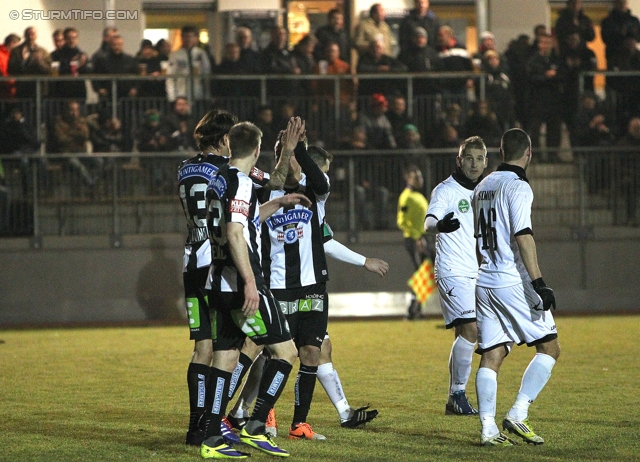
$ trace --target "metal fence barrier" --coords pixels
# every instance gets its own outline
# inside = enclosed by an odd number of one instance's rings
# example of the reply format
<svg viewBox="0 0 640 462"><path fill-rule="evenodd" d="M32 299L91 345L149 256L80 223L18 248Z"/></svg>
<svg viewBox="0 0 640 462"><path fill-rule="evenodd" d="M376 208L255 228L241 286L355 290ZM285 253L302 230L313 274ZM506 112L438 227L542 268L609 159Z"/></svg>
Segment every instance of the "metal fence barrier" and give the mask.
<svg viewBox="0 0 640 462"><path fill-rule="evenodd" d="M194 153L176 153L76 154L3 156L4 183L0 189L0 237L23 236L32 238L33 246L40 246L40 237L54 235L110 235L114 246L118 245L121 234L152 233L183 233L184 220L176 185L176 173L179 162ZM572 230L577 237L588 235L594 226L637 226L640 222L637 211L640 192L640 158L628 148L573 148L567 163L536 163L537 151L528 171L534 193L534 226L565 227ZM335 157L330 172L332 192L327 206L327 218L335 230L348 231L355 237L359 231L373 229L396 230L396 201L404 186L402 171L410 163L418 165L425 175L424 193L428 198L433 187L455 169L455 150L426 150L363 151L332 151ZM264 152L259 163L268 170L273 163L272 154ZM490 172L499 162L497 152L490 151Z"/></svg>

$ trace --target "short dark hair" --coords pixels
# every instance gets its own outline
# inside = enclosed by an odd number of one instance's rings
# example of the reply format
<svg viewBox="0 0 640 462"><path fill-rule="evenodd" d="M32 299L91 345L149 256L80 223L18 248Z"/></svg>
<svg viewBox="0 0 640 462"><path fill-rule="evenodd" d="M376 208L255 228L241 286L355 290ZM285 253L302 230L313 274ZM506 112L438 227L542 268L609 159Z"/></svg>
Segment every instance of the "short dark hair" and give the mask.
<svg viewBox="0 0 640 462"><path fill-rule="evenodd" d="M16 34L12 33L8 35L7 35L4 40L4 44L7 48L11 43L12 42L18 42L20 41L20 37Z"/></svg>
<svg viewBox="0 0 640 462"><path fill-rule="evenodd" d="M505 162L520 159L531 146L531 140L528 134L524 130L517 128L512 128L504 133L501 140L500 151Z"/></svg>
<svg viewBox="0 0 640 462"><path fill-rule="evenodd" d="M333 155L331 154L321 147L316 145L310 145L308 148L308 153L312 160L321 168L323 167L333 160Z"/></svg>
<svg viewBox="0 0 640 462"><path fill-rule="evenodd" d="M194 131L194 137L199 149L203 151L208 148L219 148L224 137L234 125L238 124L238 118L234 115L226 111L216 109L208 111L205 115L198 123Z"/></svg>
<svg viewBox="0 0 640 462"><path fill-rule="evenodd" d="M181 35L183 35L187 33L192 33L196 35L197 36L199 36L199 30L196 26L192 25L186 25L181 28Z"/></svg>
<svg viewBox="0 0 640 462"><path fill-rule="evenodd" d="M473 136L466 139L461 143L459 151L458 156L461 157L465 154L468 149L478 149L483 150L486 156L487 150L486 146L483 140L480 136Z"/></svg>
<svg viewBox="0 0 640 462"><path fill-rule="evenodd" d="M413 164L410 164L406 166L403 171L403 176L406 178L410 173L415 172L420 172L420 170L417 165Z"/></svg>
<svg viewBox="0 0 640 462"><path fill-rule="evenodd" d="M339 14L343 14L341 10L337 8L334 8L330 10L327 15L328 19L329 19L333 16Z"/></svg>
<svg viewBox="0 0 640 462"><path fill-rule="evenodd" d="M376 3L372 5L371 6L369 11L369 15L371 18L376 11L378 7L382 6L381 3Z"/></svg>
<svg viewBox="0 0 640 462"><path fill-rule="evenodd" d="M64 30L62 29L56 29L52 34L52 38L54 38L58 36L64 36ZM26 34L26 29L25 32Z"/></svg>
<svg viewBox="0 0 640 462"><path fill-rule="evenodd" d="M250 122L242 122L235 125L230 129L228 134L229 144L229 148L231 153L231 157L239 159L249 157L260 145L262 134L261 130L256 126Z"/></svg>
<svg viewBox="0 0 640 462"><path fill-rule="evenodd" d="M78 33L77 29L72 27L68 27L64 29L63 34L65 38L66 38L69 33L74 32Z"/></svg>

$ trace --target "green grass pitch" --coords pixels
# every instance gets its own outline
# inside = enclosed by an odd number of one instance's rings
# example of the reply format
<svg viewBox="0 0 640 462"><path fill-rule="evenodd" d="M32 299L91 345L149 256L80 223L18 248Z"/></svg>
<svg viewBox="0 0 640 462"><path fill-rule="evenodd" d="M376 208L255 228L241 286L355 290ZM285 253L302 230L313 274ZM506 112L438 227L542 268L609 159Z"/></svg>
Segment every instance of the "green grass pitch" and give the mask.
<svg viewBox="0 0 640 462"><path fill-rule="evenodd" d="M548 384L530 410L530 422L547 443L537 447L521 444L512 448L486 448L479 446L479 420L474 417L444 416L448 382L447 364L453 333L444 329L442 321L330 321L329 330L334 346L334 364L341 377L350 404L355 407L369 403L380 411L380 416L363 429L351 430L340 428L336 412L318 382L309 420L315 430L327 436L327 442L291 441L281 436L276 440L292 454L290 461L544 461L567 460L583 461L640 460L640 362L639 358L640 316L557 317L562 353ZM201 461L198 448L183 445L188 416L186 372L192 346L186 325L167 327L129 327L23 330L0 330L0 461ZM519 387L521 375L535 350L519 346L506 359L499 376L497 423L510 407ZM293 374L276 408L281 435L285 434L293 412ZM479 358L475 358L468 391L472 403L476 403L474 382ZM247 448L254 460L274 459Z"/></svg>

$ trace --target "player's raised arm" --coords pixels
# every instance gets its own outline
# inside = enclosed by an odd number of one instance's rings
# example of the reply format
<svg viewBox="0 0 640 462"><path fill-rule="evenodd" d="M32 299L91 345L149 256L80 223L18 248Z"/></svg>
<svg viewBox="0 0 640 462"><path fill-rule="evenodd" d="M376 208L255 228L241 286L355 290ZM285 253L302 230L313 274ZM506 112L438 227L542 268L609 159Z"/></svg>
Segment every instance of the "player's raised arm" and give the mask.
<svg viewBox="0 0 640 462"><path fill-rule="evenodd" d="M300 138L304 133L304 122L298 117L292 117L289 121L286 129L280 132L275 148L276 150L281 150L281 154L277 156L278 160L273 172L271 173L269 181L265 187L271 190L278 190L283 188L289 169L291 156L292 156Z"/></svg>
<svg viewBox="0 0 640 462"><path fill-rule="evenodd" d="M301 205L305 207L311 207L312 203L307 197L302 194L296 193L292 193L271 200L261 204L259 214L260 212L260 222L262 223L279 209L285 206L290 206Z"/></svg>

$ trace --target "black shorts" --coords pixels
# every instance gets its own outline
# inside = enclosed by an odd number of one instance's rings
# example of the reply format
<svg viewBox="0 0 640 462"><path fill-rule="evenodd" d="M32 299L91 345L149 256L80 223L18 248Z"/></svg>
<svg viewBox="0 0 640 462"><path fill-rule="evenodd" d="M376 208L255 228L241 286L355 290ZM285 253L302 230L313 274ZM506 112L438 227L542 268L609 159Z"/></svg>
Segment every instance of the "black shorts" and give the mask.
<svg viewBox="0 0 640 462"><path fill-rule="evenodd" d="M209 307L207 293L205 288L209 271L209 267L205 267L183 273L183 278L185 293L186 308L190 331L190 339L198 341L208 339L212 339L212 318Z"/></svg>
<svg viewBox="0 0 640 462"><path fill-rule="evenodd" d="M277 302L271 293L267 290L259 290L260 302L258 313L249 319L242 314L242 307L244 303L244 293L236 292L229 292L209 291L209 298L211 305L215 307L216 342L214 344L214 351L221 351L233 349L241 349L247 336L258 345L269 345L276 344L291 340L291 336L288 323Z"/></svg>
<svg viewBox="0 0 640 462"><path fill-rule="evenodd" d="M282 289L273 291L282 311L285 315L290 327L292 336L297 348L307 345L315 346L320 348L327 332L329 301L325 282L297 289Z"/></svg>

